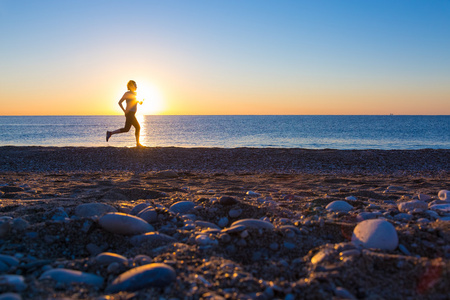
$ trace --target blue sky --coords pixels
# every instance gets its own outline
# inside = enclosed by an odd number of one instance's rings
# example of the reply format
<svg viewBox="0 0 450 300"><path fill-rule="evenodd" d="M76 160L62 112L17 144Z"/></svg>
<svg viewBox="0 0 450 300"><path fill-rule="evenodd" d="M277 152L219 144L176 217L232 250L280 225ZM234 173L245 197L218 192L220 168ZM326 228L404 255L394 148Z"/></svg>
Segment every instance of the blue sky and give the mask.
<svg viewBox="0 0 450 300"><path fill-rule="evenodd" d="M416 1L410 0L372 1L322 0L301 1L174 1L95 1L40 1L0 0L1 107L6 114L117 114L117 99L123 92L127 80L132 79L157 89L165 108L158 113L177 114L417 114L450 114L450 1ZM11 97L26 105L20 107L11 102Z"/></svg>

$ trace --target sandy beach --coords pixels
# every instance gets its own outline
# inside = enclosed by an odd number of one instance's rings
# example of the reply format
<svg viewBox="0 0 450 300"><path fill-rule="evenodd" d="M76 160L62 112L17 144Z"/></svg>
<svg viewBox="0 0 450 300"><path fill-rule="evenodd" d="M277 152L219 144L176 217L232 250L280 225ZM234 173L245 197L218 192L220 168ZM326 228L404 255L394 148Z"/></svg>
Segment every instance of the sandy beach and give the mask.
<svg viewBox="0 0 450 300"><path fill-rule="evenodd" d="M18 147L0 147L0 291L0 299L341 299L450 299L450 191L450 150L323 150L260 148L146 148ZM395 230L384 234L371 246L360 241L355 227L369 220L380 220ZM1 298L6 293L13 298Z"/></svg>

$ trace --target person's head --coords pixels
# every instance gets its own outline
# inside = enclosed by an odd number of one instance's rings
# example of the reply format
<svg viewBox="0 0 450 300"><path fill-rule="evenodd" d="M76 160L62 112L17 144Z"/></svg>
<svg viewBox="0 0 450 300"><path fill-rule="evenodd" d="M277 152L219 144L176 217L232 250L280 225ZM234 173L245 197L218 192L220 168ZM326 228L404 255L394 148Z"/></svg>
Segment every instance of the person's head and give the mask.
<svg viewBox="0 0 450 300"><path fill-rule="evenodd" d="M132 92L136 91L137 87L137 85L135 81L134 80L130 80L127 85L128 90L132 91Z"/></svg>

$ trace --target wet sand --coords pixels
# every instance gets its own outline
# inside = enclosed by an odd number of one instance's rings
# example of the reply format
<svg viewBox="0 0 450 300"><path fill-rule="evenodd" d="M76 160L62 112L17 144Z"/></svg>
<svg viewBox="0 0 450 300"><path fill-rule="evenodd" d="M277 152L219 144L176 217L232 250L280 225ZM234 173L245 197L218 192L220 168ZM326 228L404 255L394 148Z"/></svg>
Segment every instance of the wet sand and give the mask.
<svg viewBox="0 0 450 300"><path fill-rule="evenodd" d="M450 282L450 215L448 211L431 209L432 205L449 203L438 199L438 191L450 188L450 150L387 151L377 150L354 151L290 149L148 148L0 147L0 254L15 258L16 262L1 271L0 293L11 292L24 299L72 298L81 299L238 299L448 299ZM135 214L137 205L145 203L155 211L157 218L150 222L156 232L171 238L139 244L132 243L132 236L113 233L100 224L101 215L87 216L78 211L81 204L102 203L121 213ZM366 212L373 218L384 218L394 226L398 235L399 247L393 250L366 249L351 243L352 232ZM107 291L119 275L140 265L161 263L174 269L177 278L162 287L151 286L113 293ZM42 274L55 269L77 270L104 278L101 285L44 279ZM274 226L269 229L248 227L229 230L233 223L245 219L265 220ZM328 203L342 199L354 207L348 212L333 212L326 209ZM398 204L413 200L425 202L428 208L402 212ZM103 264L98 256L105 251L126 257L126 261ZM181 200L196 205L187 211L176 212L170 207ZM11 282L10 275L21 275L24 283Z"/></svg>

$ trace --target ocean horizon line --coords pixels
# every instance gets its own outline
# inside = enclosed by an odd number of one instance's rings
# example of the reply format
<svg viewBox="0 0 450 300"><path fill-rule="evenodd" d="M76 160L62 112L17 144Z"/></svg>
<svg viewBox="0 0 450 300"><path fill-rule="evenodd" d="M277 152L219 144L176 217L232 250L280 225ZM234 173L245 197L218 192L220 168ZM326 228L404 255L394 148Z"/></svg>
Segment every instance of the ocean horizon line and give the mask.
<svg viewBox="0 0 450 300"><path fill-rule="evenodd" d="M144 116L256 116L254 117L261 116L348 116L406 116L410 117L419 116L426 116L433 117L431 116L441 117L450 116L450 114L145 114ZM0 117L65 117L88 116L99 116L103 117L112 116L123 116L123 114L70 114L66 115L62 114L61 115L55 114L49 115L0 115ZM139 115L139 111L137 114Z"/></svg>

